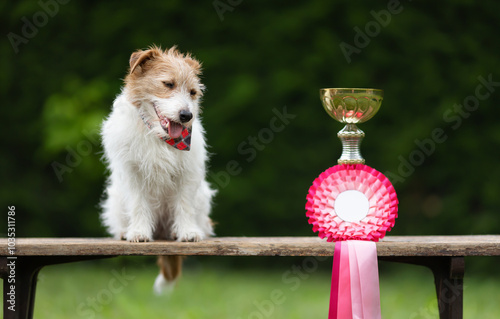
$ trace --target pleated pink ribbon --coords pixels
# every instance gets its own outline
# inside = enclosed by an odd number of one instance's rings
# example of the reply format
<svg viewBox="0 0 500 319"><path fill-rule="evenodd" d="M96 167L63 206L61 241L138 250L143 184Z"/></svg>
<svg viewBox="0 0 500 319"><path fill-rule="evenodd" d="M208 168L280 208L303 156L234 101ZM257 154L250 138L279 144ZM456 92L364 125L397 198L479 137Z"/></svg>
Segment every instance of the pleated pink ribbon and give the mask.
<svg viewBox="0 0 500 319"><path fill-rule="evenodd" d="M398 209L398 202L395 190L388 178L376 170L366 165L358 164L354 165L337 165L328 169L317 177L309 189L306 206L306 215L309 219L309 223L313 225L313 229L321 239L326 237L328 241L349 240L367 240L376 241L385 236L386 232L390 231L394 225ZM338 195L347 190L355 190L364 194L369 202L368 214L362 219L356 222L350 222L342 220L335 210L335 201Z"/></svg>

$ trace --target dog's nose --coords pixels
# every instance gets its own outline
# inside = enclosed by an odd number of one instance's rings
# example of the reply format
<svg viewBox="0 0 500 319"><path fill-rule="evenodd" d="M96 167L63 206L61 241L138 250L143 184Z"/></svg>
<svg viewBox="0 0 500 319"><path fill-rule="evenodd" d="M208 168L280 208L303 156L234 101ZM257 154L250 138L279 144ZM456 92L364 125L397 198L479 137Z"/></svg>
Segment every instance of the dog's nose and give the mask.
<svg viewBox="0 0 500 319"><path fill-rule="evenodd" d="M193 116L193 115L190 111L186 110L181 110L179 114L179 118L182 123L185 123L191 120Z"/></svg>

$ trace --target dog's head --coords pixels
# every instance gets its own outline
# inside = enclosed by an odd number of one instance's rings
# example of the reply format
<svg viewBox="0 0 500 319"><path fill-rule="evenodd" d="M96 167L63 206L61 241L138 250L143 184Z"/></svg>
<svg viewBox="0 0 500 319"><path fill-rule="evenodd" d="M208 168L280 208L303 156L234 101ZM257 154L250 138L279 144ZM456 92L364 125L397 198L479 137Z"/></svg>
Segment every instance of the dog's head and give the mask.
<svg viewBox="0 0 500 319"><path fill-rule="evenodd" d="M130 67L129 72L125 79L127 98L134 105L139 108L144 119L152 125L152 130L161 136L176 138L180 136L183 126L190 127L201 111L199 104L205 87L200 83L201 64L189 54L182 54L174 47L164 51L158 47L154 46L147 50L140 50L133 53L130 58Z"/></svg>

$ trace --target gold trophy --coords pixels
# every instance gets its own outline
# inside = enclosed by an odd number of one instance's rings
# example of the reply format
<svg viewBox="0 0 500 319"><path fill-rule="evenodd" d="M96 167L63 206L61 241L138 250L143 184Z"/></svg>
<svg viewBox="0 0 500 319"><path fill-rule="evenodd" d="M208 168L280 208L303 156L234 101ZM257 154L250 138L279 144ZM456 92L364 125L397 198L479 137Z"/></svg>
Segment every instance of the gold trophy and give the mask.
<svg viewBox="0 0 500 319"><path fill-rule="evenodd" d="M376 114L380 107L383 99L383 91L378 89L344 88L326 88L320 90L320 97L324 108L331 117L340 122L346 124L343 129L339 131L337 135L341 141L343 146L343 151L341 156L338 160L338 164L364 164L365 161L360 152L360 145L365 133L358 128L356 124L365 122L370 119Z"/></svg>

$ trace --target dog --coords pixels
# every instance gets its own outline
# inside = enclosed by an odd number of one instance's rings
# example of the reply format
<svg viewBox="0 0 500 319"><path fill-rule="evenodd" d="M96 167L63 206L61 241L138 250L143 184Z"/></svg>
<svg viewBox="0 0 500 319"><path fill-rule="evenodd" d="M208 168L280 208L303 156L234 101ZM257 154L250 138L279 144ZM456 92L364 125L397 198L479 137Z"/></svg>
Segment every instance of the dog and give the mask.
<svg viewBox="0 0 500 319"><path fill-rule="evenodd" d="M200 104L205 87L200 81L201 63L189 54L180 53L175 46L167 50L153 45L150 49L133 52L130 58L128 72L121 92L115 99L110 115L104 120L101 131L104 150L104 159L110 171L102 204L101 218L109 233L115 237L132 242L145 242L155 240L199 241L214 235L212 222L209 217L214 191L206 180L206 165L208 158L203 128L200 117ZM158 260L160 271L154 285L155 292L161 292L164 287L171 285L180 274L182 261L180 256L160 256Z"/></svg>

